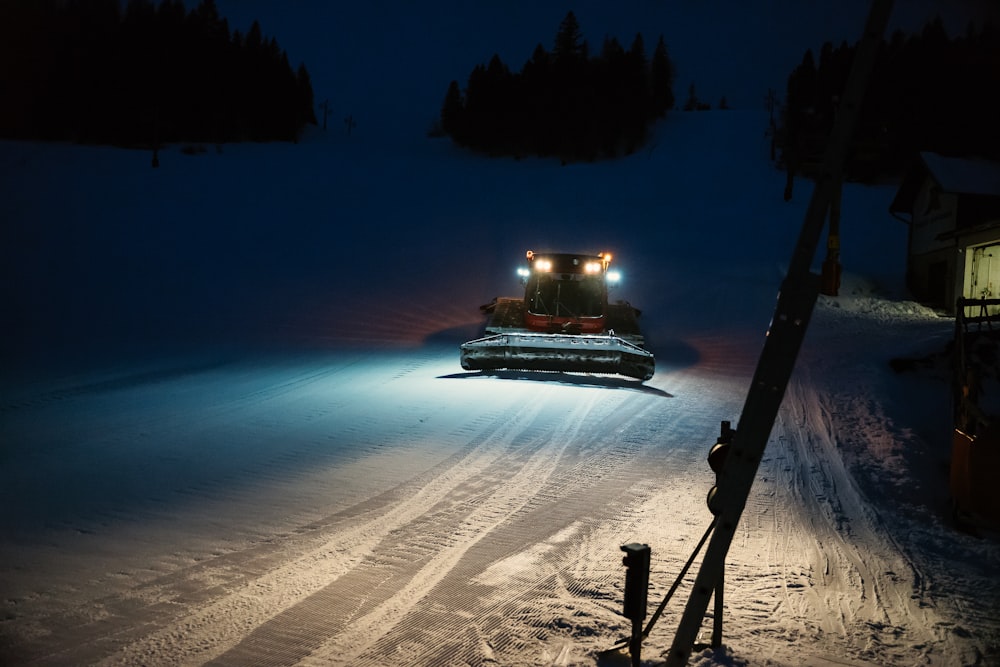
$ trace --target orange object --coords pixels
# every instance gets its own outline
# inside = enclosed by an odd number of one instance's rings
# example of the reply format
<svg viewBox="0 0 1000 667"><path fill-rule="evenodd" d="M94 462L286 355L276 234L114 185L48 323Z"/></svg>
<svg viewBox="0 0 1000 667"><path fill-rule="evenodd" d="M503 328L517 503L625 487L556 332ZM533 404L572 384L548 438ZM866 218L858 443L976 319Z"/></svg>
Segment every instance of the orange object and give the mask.
<svg viewBox="0 0 1000 667"><path fill-rule="evenodd" d="M984 521L991 523L1000 522L1000 494L995 490L1000 479L1000 425L992 423L975 436L970 435L958 429L954 430L952 448L950 474L950 491L956 510L963 515L969 515L973 523Z"/></svg>

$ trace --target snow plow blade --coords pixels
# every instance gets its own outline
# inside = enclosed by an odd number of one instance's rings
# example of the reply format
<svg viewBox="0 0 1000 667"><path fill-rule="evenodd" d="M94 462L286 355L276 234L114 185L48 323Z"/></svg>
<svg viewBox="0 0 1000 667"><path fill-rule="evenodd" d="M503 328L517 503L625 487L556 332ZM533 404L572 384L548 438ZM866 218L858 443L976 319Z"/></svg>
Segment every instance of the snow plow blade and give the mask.
<svg viewBox="0 0 1000 667"><path fill-rule="evenodd" d="M521 370L608 374L615 374L646 381L653 376L655 369L653 354L615 335L586 335L527 333L500 333L461 344L461 366L466 370Z"/></svg>

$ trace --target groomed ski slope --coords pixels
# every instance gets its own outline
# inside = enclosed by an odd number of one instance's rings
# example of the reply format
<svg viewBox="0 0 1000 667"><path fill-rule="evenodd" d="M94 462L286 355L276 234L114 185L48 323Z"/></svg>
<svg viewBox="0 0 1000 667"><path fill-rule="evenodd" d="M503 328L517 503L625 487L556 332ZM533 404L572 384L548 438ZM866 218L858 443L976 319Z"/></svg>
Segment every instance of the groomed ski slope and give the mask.
<svg viewBox="0 0 1000 667"><path fill-rule="evenodd" d="M713 478L704 459L723 419L736 424L810 187L799 182L793 202L782 201L783 176L769 165L763 112L675 113L650 151L617 162L589 165L484 160L433 140L390 159L358 138L316 133L297 145L245 145L193 156L167 149L155 171L141 152L99 148L3 143L5 301L18 322L4 353L0 482L0 653L13 664L343 664L622 664L598 653L623 639L621 544L638 540L652 546L651 611L711 520L703 500ZM901 288L906 228L884 213L894 188L848 185L844 193L842 296L821 299L726 568L725 651L696 656L696 664L989 664L1000 646L999 543L955 532L947 521L948 387L944 371L894 375L887 360L942 351L953 323L907 300ZM468 374L458 366L458 344L480 331L479 304L517 289L514 270L527 247L613 251L625 277L617 296L636 303L658 373L645 384L615 378L524 373ZM661 664L683 606L693 571L644 644L644 664Z"/></svg>

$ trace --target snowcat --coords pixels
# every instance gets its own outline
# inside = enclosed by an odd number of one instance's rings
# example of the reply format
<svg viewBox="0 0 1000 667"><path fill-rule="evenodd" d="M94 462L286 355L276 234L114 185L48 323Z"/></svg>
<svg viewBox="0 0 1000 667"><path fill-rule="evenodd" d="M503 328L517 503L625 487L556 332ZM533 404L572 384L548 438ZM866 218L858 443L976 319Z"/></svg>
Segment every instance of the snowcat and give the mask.
<svg viewBox="0 0 1000 667"><path fill-rule="evenodd" d="M523 298L499 297L480 308L487 314L486 336L461 344L460 362L464 370L517 370L604 374L616 374L645 381L653 376L655 368L653 354L642 347L644 343L637 321L640 312L624 300L609 304L608 286L618 281L618 273L610 270L611 254L536 253L529 250L526 254L527 264L517 270L525 289Z"/></svg>

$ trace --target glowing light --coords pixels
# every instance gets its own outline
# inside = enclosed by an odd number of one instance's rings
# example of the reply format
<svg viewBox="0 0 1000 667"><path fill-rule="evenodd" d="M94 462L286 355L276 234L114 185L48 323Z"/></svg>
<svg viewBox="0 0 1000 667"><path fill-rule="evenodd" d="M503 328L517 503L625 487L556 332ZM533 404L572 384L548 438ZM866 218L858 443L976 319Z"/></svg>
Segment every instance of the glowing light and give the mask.
<svg viewBox="0 0 1000 667"><path fill-rule="evenodd" d="M621 277L620 272L616 271L610 271L606 273L606 278L609 283L616 283L620 281Z"/></svg>
<svg viewBox="0 0 1000 667"><path fill-rule="evenodd" d="M517 275L523 278L529 277L530 273L530 272L527 268L523 267L519 267L517 270Z"/></svg>
<svg viewBox="0 0 1000 667"><path fill-rule="evenodd" d="M587 262L584 268L586 273L596 273L600 272L602 268L602 264L599 262Z"/></svg>
<svg viewBox="0 0 1000 667"><path fill-rule="evenodd" d="M534 263L536 270L546 272L551 271L552 267L551 260L545 259L537 259Z"/></svg>

